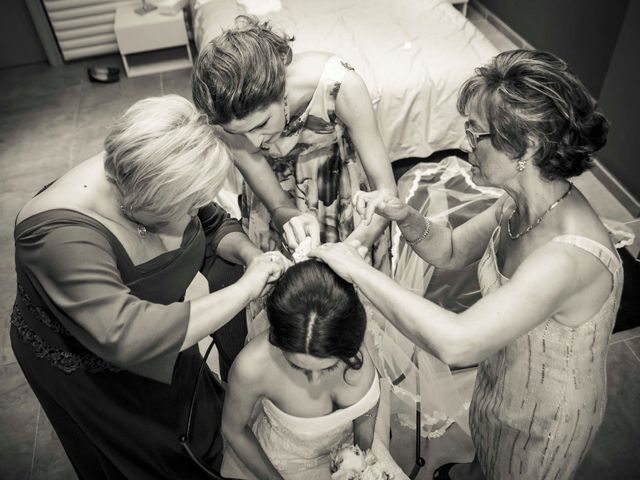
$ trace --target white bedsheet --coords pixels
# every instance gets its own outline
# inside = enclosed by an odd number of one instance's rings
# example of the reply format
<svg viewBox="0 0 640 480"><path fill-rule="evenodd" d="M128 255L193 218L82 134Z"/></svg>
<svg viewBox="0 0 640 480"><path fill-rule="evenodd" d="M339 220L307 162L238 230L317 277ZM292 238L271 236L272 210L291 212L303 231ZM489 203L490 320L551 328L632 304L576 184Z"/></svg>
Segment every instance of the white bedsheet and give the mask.
<svg viewBox="0 0 640 480"><path fill-rule="evenodd" d="M296 36L292 46L294 52L321 50L339 54L352 64L367 84L374 102L379 126L391 161L408 157L426 157L435 151L458 147L463 134L463 122L456 109L456 99L460 85L477 67L499 52L473 25L445 0L281 0L282 8L263 17L271 19L274 26ZM194 7L194 30L198 46L208 41L233 24L234 17L247 11L234 0L196 0Z"/></svg>

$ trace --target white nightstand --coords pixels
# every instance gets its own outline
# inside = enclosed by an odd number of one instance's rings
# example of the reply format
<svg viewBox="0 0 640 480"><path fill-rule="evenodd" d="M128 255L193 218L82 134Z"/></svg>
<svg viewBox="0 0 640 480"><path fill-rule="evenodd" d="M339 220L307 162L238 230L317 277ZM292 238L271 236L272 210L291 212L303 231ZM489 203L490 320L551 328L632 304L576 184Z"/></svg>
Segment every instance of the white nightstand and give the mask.
<svg viewBox="0 0 640 480"><path fill-rule="evenodd" d="M172 16L160 14L157 10L149 12L144 15L139 15L133 11L140 6L140 2L130 4L122 4L117 6L115 16L114 29L117 41L127 76L132 77L185 68L191 68L193 63L185 23L183 10Z"/></svg>

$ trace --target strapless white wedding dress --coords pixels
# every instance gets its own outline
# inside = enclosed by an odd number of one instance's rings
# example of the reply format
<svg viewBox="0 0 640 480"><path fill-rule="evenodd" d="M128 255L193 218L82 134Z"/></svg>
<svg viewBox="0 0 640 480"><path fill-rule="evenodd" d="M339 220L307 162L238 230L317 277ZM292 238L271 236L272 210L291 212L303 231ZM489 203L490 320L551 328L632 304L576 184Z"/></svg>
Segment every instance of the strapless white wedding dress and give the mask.
<svg viewBox="0 0 640 480"><path fill-rule="evenodd" d="M330 455L335 449L353 444L353 421L376 405L380 396L379 379L377 375L367 393L355 404L320 417L309 418L292 416L282 411L268 399L263 398L259 401L252 429L269 459L286 480L327 480L331 479L330 464ZM226 445L222 468L222 474L226 477L253 480L258 480L238 458L230 447ZM372 448L374 453L395 475L398 480L407 478L393 460L381 440L375 439Z"/></svg>

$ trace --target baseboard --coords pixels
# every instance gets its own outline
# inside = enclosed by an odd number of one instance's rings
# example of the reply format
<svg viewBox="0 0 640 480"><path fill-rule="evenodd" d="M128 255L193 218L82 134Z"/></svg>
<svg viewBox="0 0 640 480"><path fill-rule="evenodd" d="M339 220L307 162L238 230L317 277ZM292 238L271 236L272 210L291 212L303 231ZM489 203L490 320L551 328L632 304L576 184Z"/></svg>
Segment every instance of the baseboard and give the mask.
<svg viewBox="0 0 640 480"><path fill-rule="evenodd" d="M594 159L593 166L591 170L594 175L613 196L629 211L632 216L636 218L640 216L640 203L613 175L596 159Z"/></svg>
<svg viewBox="0 0 640 480"><path fill-rule="evenodd" d="M529 49L533 49L534 47L486 7L478 0L469 0L469 7L476 11L512 42L520 48Z"/></svg>

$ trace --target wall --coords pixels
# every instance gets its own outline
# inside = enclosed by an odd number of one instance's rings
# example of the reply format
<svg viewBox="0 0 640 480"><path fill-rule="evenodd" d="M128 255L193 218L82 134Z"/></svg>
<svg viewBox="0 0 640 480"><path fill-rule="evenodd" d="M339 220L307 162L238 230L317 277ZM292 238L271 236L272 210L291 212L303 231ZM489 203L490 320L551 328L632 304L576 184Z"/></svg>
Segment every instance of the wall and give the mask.
<svg viewBox="0 0 640 480"><path fill-rule="evenodd" d="M598 157L603 166L619 179L636 200L640 200L640 155L638 151L638 142L640 138L640 58L637 49L640 44L640 1L632 0L628 6L627 13L610 64L599 99L600 106L611 122L611 128L607 144L602 151L598 153ZM631 212L638 216L640 209L637 204Z"/></svg>
<svg viewBox="0 0 640 480"><path fill-rule="evenodd" d="M0 0L0 68L39 62L47 60L45 53L35 29L24 0Z"/></svg>
<svg viewBox="0 0 640 480"><path fill-rule="evenodd" d="M636 0L557 0L479 0L485 6L537 49L546 50L556 54L568 62L572 69L582 80L593 95L598 98L604 81L628 4L638 2Z"/></svg>

